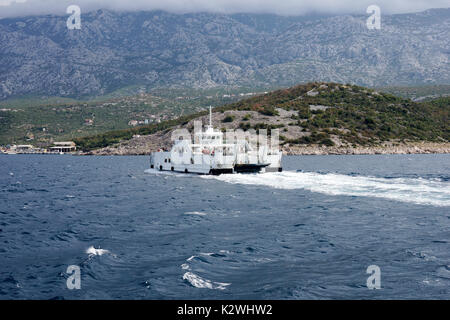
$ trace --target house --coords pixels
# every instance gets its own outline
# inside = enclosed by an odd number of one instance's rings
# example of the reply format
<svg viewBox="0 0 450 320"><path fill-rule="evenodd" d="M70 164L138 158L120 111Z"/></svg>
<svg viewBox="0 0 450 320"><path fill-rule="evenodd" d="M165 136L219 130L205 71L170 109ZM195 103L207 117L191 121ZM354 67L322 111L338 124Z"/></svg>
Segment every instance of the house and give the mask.
<svg viewBox="0 0 450 320"><path fill-rule="evenodd" d="M34 150L34 146L32 145L17 145L15 149L16 152L19 153L26 153L30 152Z"/></svg>
<svg viewBox="0 0 450 320"><path fill-rule="evenodd" d="M68 152L72 152L76 151L76 145L75 143L70 141L71 142L55 142L52 147L51 147L48 149L52 152L64 153Z"/></svg>

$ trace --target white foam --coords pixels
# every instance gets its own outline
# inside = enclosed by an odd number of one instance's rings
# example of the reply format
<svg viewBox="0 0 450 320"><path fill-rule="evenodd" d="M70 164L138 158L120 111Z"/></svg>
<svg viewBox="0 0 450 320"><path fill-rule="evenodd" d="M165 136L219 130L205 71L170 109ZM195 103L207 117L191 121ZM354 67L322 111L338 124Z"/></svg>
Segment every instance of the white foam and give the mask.
<svg viewBox="0 0 450 320"><path fill-rule="evenodd" d="M104 249L97 249L92 246L90 246L86 251L87 254L91 256L102 256L104 254L109 253L109 251Z"/></svg>
<svg viewBox="0 0 450 320"><path fill-rule="evenodd" d="M183 275L183 279L188 281L191 285L197 288L201 288L214 289L222 290L227 289L225 288L231 284L227 283L213 282L207 279L204 279L197 275L191 272L187 272Z"/></svg>
<svg viewBox="0 0 450 320"><path fill-rule="evenodd" d="M149 174L158 175L175 176L189 176L188 174L184 174L176 172L168 171L162 171L155 169L146 169L144 172L144 173Z"/></svg>
<svg viewBox="0 0 450 320"><path fill-rule="evenodd" d="M422 283L426 284L426 285L439 287L440 285L440 287L445 286L445 283L443 283L439 280L441 279L431 279L427 278L423 280Z"/></svg>
<svg viewBox="0 0 450 320"><path fill-rule="evenodd" d="M204 216L208 213L203 212L199 212L195 211L193 212L186 212L183 214L188 215L193 215Z"/></svg>
<svg viewBox="0 0 450 320"><path fill-rule="evenodd" d="M190 270L190 266L187 264L182 264L181 267L183 270Z"/></svg>
<svg viewBox="0 0 450 320"><path fill-rule="evenodd" d="M377 197L400 201L426 205L443 206L450 206L450 183L441 181L421 179L422 178L396 178L390 179L365 176L352 176L332 173L324 174L312 172L293 172L288 171L280 173L248 174L241 174L214 176L202 176L202 178L211 179L215 179L229 183L237 184L265 186L280 189L303 189L324 194L335 195Z"/></svg>
<svg viewBox="0 0 450 320"><path fill-rule="evenodd" d="M143 172L149 174L155 174L161 172L155 169L147 169Z"/></svg>

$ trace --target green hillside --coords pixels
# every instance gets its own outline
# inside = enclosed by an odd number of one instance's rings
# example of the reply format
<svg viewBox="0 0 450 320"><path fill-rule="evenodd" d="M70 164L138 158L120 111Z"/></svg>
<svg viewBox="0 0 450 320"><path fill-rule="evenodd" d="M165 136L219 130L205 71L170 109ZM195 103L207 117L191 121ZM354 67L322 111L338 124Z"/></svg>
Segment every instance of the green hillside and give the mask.
<svg viewBox="0 0 450 320"><path fill-rule="evenodd" d="M24 143L29 143L38 146L47 146L53 141L72 140L78 137L90 136L114 130L128 129L134 126L141 126L147 123L157 123L201 111L210 105L218 106L242 99L248 94L255 94L259 91L265 92L264 88L249 88L238 87L234 88L198 89L154 89L149 93L142 93L129 96L123 96L126 92L116 92L114 96L98 97L92 100L80 101L65 98L51 97L25 97L0 102L0 145Z"/></svg>
<svg viewBox="0 0 450 320"><path fill-rule="evenodd" d="M283 143L306 145L316 144L329 146L337 144L350 146L377 145L386 141L402 142L409 141L421 141L448 142L450 137L449 119L450 97L444 97L432 101L419 103L389 94L358 86L333 83L311 83L286 89L279 90L230 104L215 108L214 112L224 113L222 123L243 129L280 128ZM204 115L205 111L156 124L129 129L114 131L76 139L77 144L84 150L90 150L111 145L120 141L130 139L135 135L146 135L171 128L178 125L185 125L191 120ZM283 116L279 115L282 110L286 111ZM227 114L231 112L238 112L234 115Z"/></svg>

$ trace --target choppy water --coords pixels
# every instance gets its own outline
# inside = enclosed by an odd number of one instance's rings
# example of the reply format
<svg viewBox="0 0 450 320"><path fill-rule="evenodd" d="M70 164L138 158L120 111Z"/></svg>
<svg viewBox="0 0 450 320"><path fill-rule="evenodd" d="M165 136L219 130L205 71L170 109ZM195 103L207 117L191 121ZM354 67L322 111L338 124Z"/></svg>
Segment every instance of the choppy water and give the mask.
<svg viewBox="0 0 450 320"><path fill-rule="evenodd" d="M369 299L450 298L450 155L363 156L322 156L284 157L285 172L260 175L225 175L216 177L163 173L148 170L148 157L95 157L2 155L0 159L0 299L49 299L53 298L80 299L320 299L324 298ZM68 265L78 265L81 270L81 290L68 290L66 284ZM378 265L381 270L381 290L369 290L366 286L368 265Z"/></svg>

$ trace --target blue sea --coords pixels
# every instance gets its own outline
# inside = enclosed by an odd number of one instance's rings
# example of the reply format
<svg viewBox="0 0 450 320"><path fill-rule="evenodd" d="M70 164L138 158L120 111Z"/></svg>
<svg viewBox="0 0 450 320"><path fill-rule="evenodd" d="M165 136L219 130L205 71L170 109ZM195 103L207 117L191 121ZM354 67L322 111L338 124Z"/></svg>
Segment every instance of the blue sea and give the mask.
<svg viewBox="0 0 450 320"><path fill-rule="evenodd" d="M149 157L93 157L30 155L0 155L0 299L450 299L450 155L302 156L290 156L283 159L284 172L266 174L206 176L165 173L149 170ZM369 290L367 267L378 265L380 289ZM69 266L79 266L81 288L70 290L67 285L73 274L66 272Z"/></svg>

